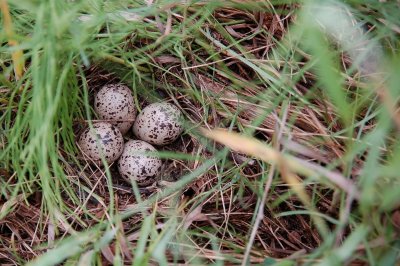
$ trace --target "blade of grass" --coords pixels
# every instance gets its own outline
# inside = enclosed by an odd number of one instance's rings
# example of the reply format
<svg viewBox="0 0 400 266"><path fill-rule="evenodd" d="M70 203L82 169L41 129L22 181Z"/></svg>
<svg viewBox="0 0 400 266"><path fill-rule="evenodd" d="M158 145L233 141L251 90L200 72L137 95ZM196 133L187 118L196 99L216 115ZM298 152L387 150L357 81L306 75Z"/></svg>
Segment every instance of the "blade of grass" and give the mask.
<svg viewBox="0 0 400 266"><path fill-rule="evenodd" d="M297 172L306 176L315 178L320 177L326 177L331 182L346 192L355 196L355 198L359 198L360 194L357 188L352 182L336 172L331 172L315 164L304 161L305 160L298 159L288 155L283 155L272 148L252 138L229 132L221 129L211 130L201 129L201 133L205 136L223 144L234 150L259 158L268 163L279 165L282 165L289 168L292 172Z"/></svg>

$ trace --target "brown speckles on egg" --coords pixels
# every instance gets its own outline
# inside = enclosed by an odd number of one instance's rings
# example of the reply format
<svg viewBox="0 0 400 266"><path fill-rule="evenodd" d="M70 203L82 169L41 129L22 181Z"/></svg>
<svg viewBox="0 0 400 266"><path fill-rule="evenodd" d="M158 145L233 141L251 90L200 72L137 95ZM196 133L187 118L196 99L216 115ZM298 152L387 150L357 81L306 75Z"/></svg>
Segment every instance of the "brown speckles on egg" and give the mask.
<svg viewBox="0 0 400 266"><path fill-rule="evenodd" d="M94 104L95 110L98 115L100 119L109 120L113 121L111 123L117 127L121 132L123 134L127 133L134 122L136 115L136 109L134 105L134 101L132 96L131 91L128 87L122 84L110 84L102 87L96 95Z"/></svg>
<svg viewBox="0 0 400 266"><path fill-rule="evenodd" d="M123 138L121 133L116 127L109 123L104 122L94 123L93 128L88 127L79 137L78 144L83 153L85 157L97 164L101 163L101 159L102 153L107 163L110 163L118 159L121 154L123 150Z"/></svg>
<svg viewBox="0 0 400 266"><path fill-rule="evenodd" d="M153 155L145 154L151 152L156 152L157 150L151 145L143 141L137 140L130 140L125 143L124 150L118 162L118 168L120 173L122 177L128 181L132 179L136 181L139 185L144 186L148 185L154 182L154 179L158 174L161 168L162 163L161 160Z"/></svg>
<svg viewBox="0 0 400 266"><path fill-rule="evenodd" d="M183 130L182 121L182 116L181 112L175 105L168 103L162 102L164 103L156 103L148 105L138 116L134 124L133 129L135 135L139 138L145 141L155 145L163 145L168 144L176 140Z"/></svg>

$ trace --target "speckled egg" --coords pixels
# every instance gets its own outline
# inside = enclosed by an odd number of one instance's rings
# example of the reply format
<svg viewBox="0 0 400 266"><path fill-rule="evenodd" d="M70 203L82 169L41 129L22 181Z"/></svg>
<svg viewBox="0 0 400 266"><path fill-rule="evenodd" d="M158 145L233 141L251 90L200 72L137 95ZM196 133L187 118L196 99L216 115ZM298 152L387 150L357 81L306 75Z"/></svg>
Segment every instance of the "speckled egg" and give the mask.
<svg viewBox="0 0 400 266"><path fill-rule="evenodd" d="M110 84L102 87L96 95L95 98L94 105L95 111L98 115L100 119L106 120L119 128L119 129L123 135L127 133L133 124L136 117L136 109L134 105L134 102L131 91L128 87L122 84Z"/></svg>
<svg viewBox="0 0 400 266"><path fill-rule="evenodd" d="M182 121L182 114L180 110L174 105L166 102L158 103L151 104L144 108L137 118L134 124L133 129L134 134L140 139L152 144L157 145L163 145L171 143L176 140L183 130Z"/></svg>
<svg viewBox="0 0 400 266"><path fill-rule="evenodd" d="M146 142L139 140L130 140L125 143L123 152L118 162L118 168L120 173L122 177L128 181L135 180L140 186L144 186L149 185L154 182L161 169L162 161L158 158L153 155L145 154L151 152L156 152L157 150L150 144Z"/></svg>
<svg viewBox="0 0 400 266"><path fill-rule="evenodd" d="M118 128L111 124L106 122L100 122L93 124L93 128L87 127L79 137L78 144L80 148L83 153L84 157L96 164L101 164L101 156L102 152L107 164L115 161L119 158L123 151L124 143L123 137L121 133Z"/></svg>

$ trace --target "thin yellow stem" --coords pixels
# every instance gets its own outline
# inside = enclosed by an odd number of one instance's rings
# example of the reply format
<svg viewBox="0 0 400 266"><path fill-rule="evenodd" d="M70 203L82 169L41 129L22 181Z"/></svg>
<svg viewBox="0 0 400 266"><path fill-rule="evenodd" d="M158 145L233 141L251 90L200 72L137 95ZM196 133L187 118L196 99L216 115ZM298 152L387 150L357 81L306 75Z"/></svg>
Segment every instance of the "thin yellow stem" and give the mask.
<svg viewBox="0 0 400 266"><path fill-rule="evenodd" d="M19 45L18 41L14 39L14 32L12 26L12 21L8 5L7 0L0 0L0 8L3 15L4 30L8 40L8 44L11 46L17 46ZM21 49L19 49L11 53L12 58L13 62L15 75L16 79L17 79L21 78L24 72L24 57L23 53Z"/></svg>

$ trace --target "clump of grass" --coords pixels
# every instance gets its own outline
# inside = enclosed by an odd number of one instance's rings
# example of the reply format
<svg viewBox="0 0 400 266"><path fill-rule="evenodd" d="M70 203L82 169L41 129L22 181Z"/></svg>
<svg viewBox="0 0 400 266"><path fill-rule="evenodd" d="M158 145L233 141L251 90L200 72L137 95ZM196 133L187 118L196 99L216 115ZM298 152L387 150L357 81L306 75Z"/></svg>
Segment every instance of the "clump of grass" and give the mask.
<svg viewBox="0 0 400 266"><path fill-rule="evenodd" d="M399 144L397 138L399 127L398 109L399 33L397 3L292 1L255 2L251 1L49 1L0 0L1 11L0 86L0 205L0 261L5 263L41 265L70 264L121 264L176 263L199 264L211 263L284 265L305 264L336 265L354 263L377 265L392 265L399 259L400 197L398 192ZM103 84L122 81L132 88L138 110L152 101L168 100L180 107L187 119L185 134L176 142L163 148L164 167L162 179L152 186L140 188L121 179L114 165L96 168L80 160L74 140L87 122L96 118L91 105L95 93Z"/></svg>

